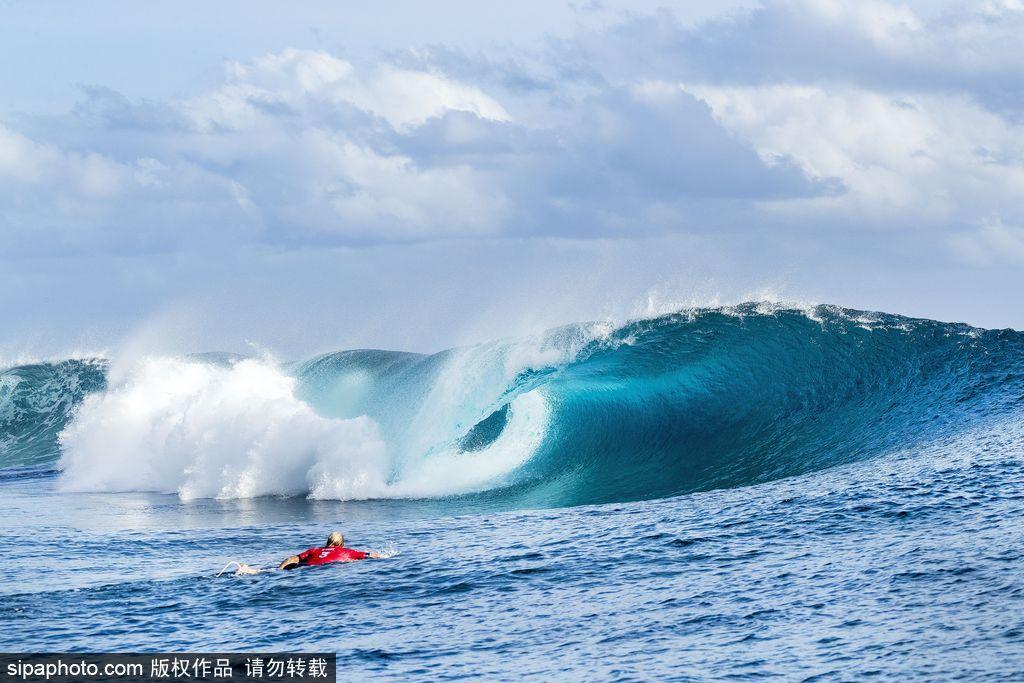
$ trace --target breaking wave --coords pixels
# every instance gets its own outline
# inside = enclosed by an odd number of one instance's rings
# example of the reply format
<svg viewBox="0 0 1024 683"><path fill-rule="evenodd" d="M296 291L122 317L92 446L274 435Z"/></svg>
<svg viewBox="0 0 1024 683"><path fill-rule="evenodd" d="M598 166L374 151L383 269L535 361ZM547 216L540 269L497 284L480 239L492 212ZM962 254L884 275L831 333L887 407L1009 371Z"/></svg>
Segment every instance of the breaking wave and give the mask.
<svg viewBox="0 0 1024 683"><path fill-rule="evenodd" d="M109 387L105 361L77 361L16 367L0 373L0 466L56 467L63 488L90 491L140 490L176 493L184 498L278 495L339 499L476 495L507 497L523 505L561 505L641 499L757 483L913 448L996 420L1017 419L1024 404L1024 334L822 306L804 311L747 303L737 307L693 310L624 324L572 324L533 338L494 342L427 355L384 351L342 351L295 363L223 356L143 359Z"/></svg>

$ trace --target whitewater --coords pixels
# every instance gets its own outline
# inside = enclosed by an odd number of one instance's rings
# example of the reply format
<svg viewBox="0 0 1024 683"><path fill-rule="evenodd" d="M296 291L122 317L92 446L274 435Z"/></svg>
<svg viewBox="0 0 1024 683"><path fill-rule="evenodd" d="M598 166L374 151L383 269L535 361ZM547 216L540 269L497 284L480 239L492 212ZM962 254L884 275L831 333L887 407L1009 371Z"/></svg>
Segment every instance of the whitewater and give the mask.
<svg viewBox="0 0 1024 683"><path fill-rule="evenodd" d="M693 309L621 323L576 323L535 335L422 354L382 350L343 350L300 360L218 353L67 359L14 366L0 371L0 517L2 649L329 650L380 678L554 678L587 674L598 679L783 677L843 680L863 675L922 680L1009 680L1024 674L1024 334L829 306L802 308L751 302L739 306ZM213 576L230 559L266 566L319 541L333 527L363 547L396 547L398 555L381 563L247 577ZM324 605L309 615L294 607Z"/></svg>

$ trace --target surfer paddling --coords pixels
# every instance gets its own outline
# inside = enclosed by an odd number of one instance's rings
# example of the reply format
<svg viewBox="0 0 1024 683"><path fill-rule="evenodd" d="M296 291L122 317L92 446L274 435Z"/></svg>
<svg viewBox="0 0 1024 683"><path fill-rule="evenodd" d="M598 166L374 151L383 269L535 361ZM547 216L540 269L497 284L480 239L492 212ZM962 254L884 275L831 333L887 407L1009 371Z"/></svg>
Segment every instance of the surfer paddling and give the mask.
<svg viewBox="0 0 1024 683"><path fill-rule="evenodd" d="M320 565L337 562L346 562L367 559L376 559L381 557L378 553L362 551L344 547L344 537L339 531L332 531L328 537L325 546L310 548L297 555L290 556L279 565L280 570L290 570L298 567Z"/></svg>

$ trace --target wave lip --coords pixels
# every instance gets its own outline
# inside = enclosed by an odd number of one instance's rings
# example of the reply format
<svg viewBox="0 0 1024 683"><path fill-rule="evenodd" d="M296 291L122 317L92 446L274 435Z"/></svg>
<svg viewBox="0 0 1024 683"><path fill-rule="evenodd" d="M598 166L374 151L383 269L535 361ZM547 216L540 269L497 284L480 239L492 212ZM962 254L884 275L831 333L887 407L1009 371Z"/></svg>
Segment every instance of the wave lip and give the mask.
<svg viewBox="0 0 1024 683"><path fill-rule="evenodd" d="M735 307L691 310L615 326L603 324L569 325L535 337L494 342L427 355L382 351L345 351L286 366L262 360L231 358L143 359L119 386L106 387L104 363L10 370L0 375L0 435L4 466L24 464L26 451L39 463L57 458L56 435L60 431L61 487L79 490L147 490L173 492L186 498L291 495L338 499L483 495L532 506L622 501L752 484L909 449L999 420L1019 418L1024 401L1024 334L822 306L804 310L749 304ZM49 396L26 410L26 396Z"/></svg>

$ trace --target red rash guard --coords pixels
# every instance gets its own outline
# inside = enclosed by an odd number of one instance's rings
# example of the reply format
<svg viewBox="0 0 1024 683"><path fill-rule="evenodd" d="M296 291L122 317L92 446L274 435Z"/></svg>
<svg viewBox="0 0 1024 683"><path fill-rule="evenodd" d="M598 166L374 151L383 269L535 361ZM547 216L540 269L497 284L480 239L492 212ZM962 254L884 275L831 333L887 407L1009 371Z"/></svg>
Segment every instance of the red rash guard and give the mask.
<svg viewBox="0 0 1024 683"><path fill-rule="evenodd" d="M348 548L340 547L318 547L307 549L298 555L299 561L301 566L314 565L321 565L336 562L344 562L367 559L368 554L364 552Z"/></svg>

